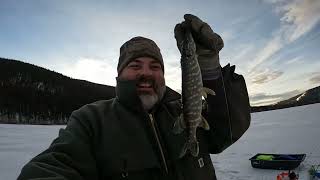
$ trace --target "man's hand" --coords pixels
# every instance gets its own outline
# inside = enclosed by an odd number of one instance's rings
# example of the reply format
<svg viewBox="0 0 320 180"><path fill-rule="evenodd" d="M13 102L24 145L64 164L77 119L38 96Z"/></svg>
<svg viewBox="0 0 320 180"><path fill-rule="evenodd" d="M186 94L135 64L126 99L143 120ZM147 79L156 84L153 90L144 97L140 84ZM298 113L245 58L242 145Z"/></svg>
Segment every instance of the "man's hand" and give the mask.
<svg viewBox="0 0 320 180"><path fill-rule="evenodd" d="M180 50L181 44L184 38L185 28L191 28L192 35L195 41L197 49L196 52L198 56L198 59L202 74L203 79L206 80L215 79L219 77L221 68L219 60L219 52L224 46L222 38L211 29L211 27L196 16L189 14L185 14L184 17L185 21L181 23L176 25L174 30L175 36L179 50Z"/></svg>

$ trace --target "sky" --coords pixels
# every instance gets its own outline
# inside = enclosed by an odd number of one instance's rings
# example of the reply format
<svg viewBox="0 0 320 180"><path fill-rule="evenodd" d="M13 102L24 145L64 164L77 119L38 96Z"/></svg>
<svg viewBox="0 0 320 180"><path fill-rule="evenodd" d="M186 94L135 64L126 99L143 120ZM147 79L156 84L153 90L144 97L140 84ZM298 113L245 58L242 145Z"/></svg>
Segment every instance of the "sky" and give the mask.
<svg viewBox="0 0 320 180"><path fill-rule="evenodd" d="M223 38L225 46L220 52L220 62L223 67L229 63L236 66L236 73L242 74L246 81L251 105L264 105L277 102L299 94L306 90L320 85L320 52L318 47L320 43L320 0L204 0L200 1L184 0L157 0L153 1L145 0L122 0L116 1L102 0L80 1L62 0L0 0L0 57L19 60L43 67L76 79L82 79L101 84L116 86L116 70L120 46L126 41L136 36L143 36L154 40L160 48L164 59L166 84L170 87L179 91L181 87L180 55L174 37L174 26L183 21L183 15L187 13L196 15L211 26L213 30Z"/></svg>

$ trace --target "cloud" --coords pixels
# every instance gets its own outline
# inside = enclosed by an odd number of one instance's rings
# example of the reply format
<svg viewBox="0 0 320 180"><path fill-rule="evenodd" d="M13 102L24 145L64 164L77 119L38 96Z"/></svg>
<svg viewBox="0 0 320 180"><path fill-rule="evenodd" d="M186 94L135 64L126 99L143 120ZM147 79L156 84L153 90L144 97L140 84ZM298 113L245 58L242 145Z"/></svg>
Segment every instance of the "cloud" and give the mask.
<svg viewBox="0 0 320 180"><path fill-rule="evenodd" d="M232 40L232 39L236 37L235 36L236 34L232 31L234 30L229 29L231 30L222 31L224 32L220 33L220 35L224 41L225 42Z"/></svg>
<svg viewBox="0 0 320 180"><path fill-rule="evenodd" d="M116 65L112 64L109 62L103 59L94 59L84 58L80 58L73 64L71 64L67 63L63 64L60 70L58 71L65 75L73 78L85 80L96 83L115 86L116 82L115 77L117 76Z"/></svg>
<svg viewBox="0 0 320 180"><path fill-rule="evenodd" d="M268 0L264 2L271 3L275 8L275 12L280 14L280 27L278 30L274 31L270 41L267 42L265 46L257 55L254 61L249 68L249 71L254 71L257 67L276 53L282 48L287 45L291 43L310 31L319 23L320 19L320 1L316 0Z"/></svg>
<svg viewBox="0 0 320 180"><path fill-rule="evenodd" d="M266 97L263 99L258 100L254 101L251 101L250 99L250 105L253 106L261 106L274 104L279 101L279 98L274 98Z"/></svg>
<svg viewBox="0 0 320 180"><path fill-rule="evenodd" d="M281 76L284 73L281 71L275 71L268 69L264 69L264 71L256 72L253 76L252 74L249 78L253 84L264 84L274 80Z"/></svg>
<svg viewBox="0 0 320 180"><path fill-rule="evenodd" d="M270 3L279 3L287 1L285 0L264 0L265 2Z"/></svg>
<svg viewBox="0 0 320 180"><path fill-rule="evenodd" d="M278 94L274 94L260 93L255 94L250 96L250 103L252 106L256 106L272 104L278 102L295 96L301 93L303 93L299 90L294 90L290 91Z"/></svg>
<svg viewBox="0 0 320 180"><path fill-rule="evenodd" d="M298 57L294 57L294 58L289 60L284 63L288 65L292 64L302 62L302 56L296 56Z"/></svg>
<svg viewBox="0 0 320 180"><path fill-rule="evenodd" d="M308 32L319 22L320 18L320 1L316 0L296 0L292 2L287 4L288 5L283 6L283 10L285 13L283 17L281 19L282 23L289 26L289 30L292 31L292 34L289 34L289 42L291 42L297 39L304 34Z"/></svg>
<svg viewBox="0 0 320 180"><path fill-rule="evenodd" d="M316 73L313 73L311 78L308 80L313 84L320 84L320 73L318 72L314 72Z"/></svg>
<svg viewBox="0 0 320 180"><path fill-rule="evenodd" d="M254 72L261 63L262 63L269 58L274 54L280 49L284 46L284 41L283 41L281 36L274 36L272 40L268 42L262 50L258 52L256 56L254 61L250 64L249 68L249 72Z"/></svg>
<svg viewBox="0 0 320 180"><path fill-rule="evenodd" d="M169 63L171 64L165 64L165 73L166 85L173 89L178 91L181 92L181 71L180 64Z"/></svg>

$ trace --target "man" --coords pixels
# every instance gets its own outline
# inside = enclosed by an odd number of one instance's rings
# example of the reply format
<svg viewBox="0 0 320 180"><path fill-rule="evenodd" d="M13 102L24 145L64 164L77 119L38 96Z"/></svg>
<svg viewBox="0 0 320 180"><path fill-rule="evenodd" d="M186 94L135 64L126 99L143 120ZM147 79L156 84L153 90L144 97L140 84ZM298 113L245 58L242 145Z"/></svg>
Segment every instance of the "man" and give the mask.
<svg viewBox="0 0 320 180"><path fill-rule="evenodd" d="M180 95L169 88L165 85L163 60L159 48L152 40L141 37L133 38L122 45L117 69L118 73L116 89L116 95L114 99L100 101L85 106L73 112L65 129L60 130L58 138L53 141L49 148L31 160L22 170L18 179L85 179L89 180L108 179L160 180L169 179L175 180L216 179L209 153L220 153L243 135L250 123L250 116L248 96L244 80L241 76L234 73L234 67L227 66L221 71L218 54L223 46L223 42L219 35L213 32L209 25L192 15L185 15L185 21L175 27L175 36L179 47L183 39L184 29L190 28L197 44L197 52L202 74L204 86L214 90L217 96L207 95L207 108L203 111L203 115L208 121L211 128L210 131L198 130L198 138L200 149L198 157L187 155L182 158L178 157L186 140L186 133L176 134L172 132L173 125L181 112Z"/></svg>

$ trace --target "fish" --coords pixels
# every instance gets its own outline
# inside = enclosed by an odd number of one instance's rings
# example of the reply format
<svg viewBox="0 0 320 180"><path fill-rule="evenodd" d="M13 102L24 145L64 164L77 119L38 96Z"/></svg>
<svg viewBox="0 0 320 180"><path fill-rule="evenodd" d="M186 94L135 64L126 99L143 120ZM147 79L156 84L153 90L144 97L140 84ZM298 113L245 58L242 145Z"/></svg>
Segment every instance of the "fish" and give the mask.
<svg viewBox="0 0 320 180"><path fill-rule="evenodd" d="M184 145L179 156L181 158L189 152L192 156L197 157L199 154L199 143L196 136L197 128L200 127L204 128L206 130L210 130L210 127L207 121L202 115L203 101L202 97L207 97L207 94L215 95L215 92L212 90L203 86L201 71L198 61L196 50L196 45L191 32L189 29L185 29L185 35L184 40L181 42L180 47L181 57L180 62L181 66L182 86L182 112L179 118L175 122L173 128L174 133L177 134L182 133L185 129L187 133L187 140Z"/></svg>

